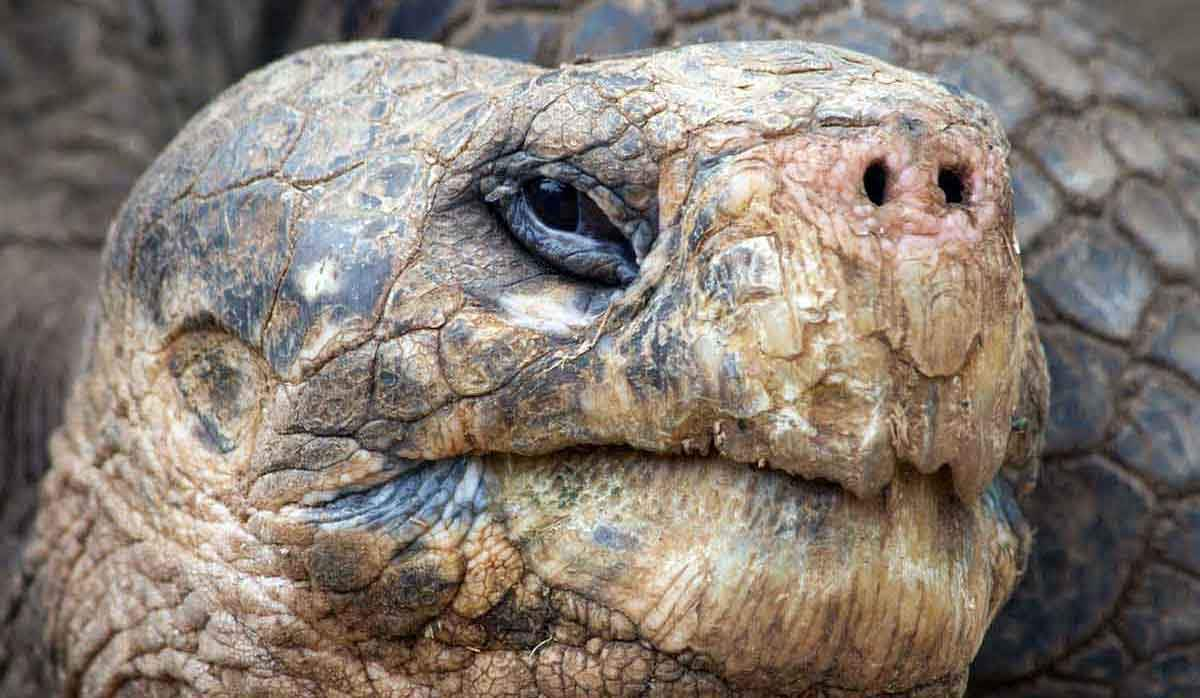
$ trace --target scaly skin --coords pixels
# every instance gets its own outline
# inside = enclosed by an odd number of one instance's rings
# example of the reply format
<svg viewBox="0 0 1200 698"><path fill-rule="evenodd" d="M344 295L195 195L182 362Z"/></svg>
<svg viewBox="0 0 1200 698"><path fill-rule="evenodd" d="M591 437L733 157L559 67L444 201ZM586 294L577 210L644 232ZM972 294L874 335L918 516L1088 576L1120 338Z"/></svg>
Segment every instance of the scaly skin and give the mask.
<svg viewBox="0 0 1200 698"><path fill-rule="evenodd" d="M58 434L27 563L31 615L41 615L61 691L72 693L567 695L581 694L958 695L987 625L1009 594L1028 552L1029 534L1014 497L1035 471L1046 407L1045 366L1023 288L1011 217L1004 136L983 104L863 56L799 44L700 47L549 72L416 44L364 44L303 53L250 76L196 118L142 179L112 227L89 354ZM516 184L538 173L575 184L633 239L641 270L627 289L612 289L555 273L509 236L496 214ZM863 173L873 161L890 171L886 199L877 206L862 192ZM966 200L951 206L937 183L939 169L961 174Z"/></svg>
<svg viewBox="0 0 1200 698"><path fill-rule="evenodd" d="M1023 585L994 625L974 665L972 695L1109 698L1200 694L1200 441L1200 252L1200 125L1196 103L1157 71L1149 53L1122 36L1121 26L1083 0L680 0L522 0L450 2L429 21L418 21L405 0L339 2L341 20L320 25L343 36L419 36L491 54L554 65L588 54L717 39L803 39L839 44L933 75L987 100L996 109L1011 141L1017 233L1048 358L1053 390L1043 485L1028 508L1038 541Z"/></svg>

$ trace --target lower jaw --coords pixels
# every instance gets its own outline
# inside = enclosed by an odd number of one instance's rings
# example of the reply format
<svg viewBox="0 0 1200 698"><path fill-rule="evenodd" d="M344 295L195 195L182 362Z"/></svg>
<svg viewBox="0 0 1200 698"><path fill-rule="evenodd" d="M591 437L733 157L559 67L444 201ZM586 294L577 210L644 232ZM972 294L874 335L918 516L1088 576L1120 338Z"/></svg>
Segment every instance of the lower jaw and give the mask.
<svg viewBox="0 0 1200 698"><path fill-rule="evenodd" d="M624 450L602 449L539 457L485 456L490 505L504 514L509 534L522 551L526 568L552 587L570 590L629 617L641 637L662 652L703 654L723 680L740 689L822 686L863 693L905 692L921 686L960 684L990 622L1015 585L1028 551L1029 534L1003 483L993 483L977 503L965 504L956 498L950 479L903 472L879 498L859 499L837 487L717 459L666 457Z"/></svg>

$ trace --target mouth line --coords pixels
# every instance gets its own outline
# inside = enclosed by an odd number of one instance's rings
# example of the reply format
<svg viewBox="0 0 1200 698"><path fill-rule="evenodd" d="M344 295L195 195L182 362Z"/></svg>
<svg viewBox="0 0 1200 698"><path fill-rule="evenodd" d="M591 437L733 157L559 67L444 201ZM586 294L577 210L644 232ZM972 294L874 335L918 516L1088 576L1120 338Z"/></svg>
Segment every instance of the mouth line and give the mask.
<svg viewBox="0 0 1200 698"><path fill-rule="evenodd" d="M396 486L399 481L431 473L439 481L466 478L467 488L456 495L461 500L476 496L483 470L495 464L518 469L524 464L541 464L601 458L608 462L640 463L643 468L688 466L695 464L727 468L757 478L767 477L780 478L812 495L831 496L857 501L886 503L890 498L895 480L902 478L916 479L932 483L965 508L972 508L973 502L962 502L954 493L952 476L945 466L931 473L924 473L902 461L895 461L895 477L876 494L863 497L834 479L807 477L791 470L773 466L766 458L753 461L736 460L718 452L682 453L664 453L622 445L580 444L543 453L530 454L498 451L465 454L436 459L414 459L386 456L375 478L357 485L318 490L291 506L313 514L301 517L310 521L326 523L343 517L314 514L359 507L372 499L381 504L384 499L394 505L398 495L413 488ZM1009 500L1015 506L1016 496L1003 487L1002 478L996 478L985 488L983 498ZM442 497L424 506L446 503ZM381 496L381 490L395 490L388 496ZM419 489L409 494L419 495Z"/></svg>
<svg viewBox="0 0 1200 698"><path fill-rule="evenodd" d="M828 492L856 500L869 501L887 499L894 481L902 477L916 478L935 483L949 492L956 502L970 509L974 502L961 500L954 492L953 475L950 466L944 465L933 472L924 472L904 460L893 459L894 477L875 494L861 495L836 479L807 476L788 468L773 464L769 459L741 460L729 456L714 448L692 452L660 452L623 445L599 444L580 444L543 453L485 452L461 457L490 461L503 460L516 464L525 461L568 460L581 457L603 456L615 459L627 459L631 461L653 461L658 464L713 463L758 475L780 477L798 486L814 491ZM984 488L985 493L1001 494L1002 487L996 484L1002 479L997 477Z"/></svg>
<svg viewBox="0 0 1200 698"><path fill-rule="evenodd" d="M1006 549L1021 558L1029 548L1029 530L1011 487L1000 477L992 481L977 500L965 503L956 494L951 476L945 469L927 475L899 462L893 480L877 494L862 498L838 483L714 455L660 454L630 447L578 445L535 456L497 452L428 460L389 459L386 478L355 488L332 488L313 501L286 505L280 513L295 522L328 532L361 531L385 536L395 556L447 526L468 525L481 516L503 521L510 540L528 553L556 559L553 540L572 530L570 547L593 547L589 554L618 568L646 550L647 541L676 541L658 554L676 555L698 546L726 550L737 538L776 568L774 575L789 575L784 560L805 558L795 551L819 548L862 557L864 568L879 564L884 549L904 550L912 565L945 568L970 560L981 561Z"/></svg>
<svg viewBox="0 0 1200 698"><path fill-rule="evenodd" d="M532 496L534 503L568 511L580 496L600 498L605 491L605 477L645 483L645 491L654 491L656 477L683 479L700 488L736 487L769 490L774 502L781 505L859 511L871 525L880 525L912 506L934 506L941 516L960 517L986 516L1017 532L1027 527L1014 490L999 476L986 486L980 498L968 503L958 497L948 467L929 474L898 461L894 478L875 495L861 496L834 480L807 477L760 462L741 462L718 454L665 454L623 446L576 446L538 455L490 453L472 457L501 481L515 477L527 481L533 489L552 489L550 482L576 480L576 485L564 485L561 492ZM924 493L915 505L910 491L915 487ZM506 512L510 516L519 516L523 506Z"/></svg>
<svg viewBox="0 0 1200 698"><path fill-rule="evenodd" d="M314 506L294 506L286 513L324 535L368 533L390 564L403 565L407 554L431 549L454 550L472 531L491 526L520 561L520 569L551 588L571 592L624 615L647 643L670 655L692 649L715 659L724 675L751 682L778 670L797 679L819 677L876 692L899 681L930 682L964 671L993 614L1012 589L1028 549L1028 529L1002 479L995 480L976 503L961 502L947 473L925 475L903 466L881 494L862 499L837 484L713 455L659 454L626 447L576 446L540 455L488 453L425 461L396 460L391 480Z"/></svg>

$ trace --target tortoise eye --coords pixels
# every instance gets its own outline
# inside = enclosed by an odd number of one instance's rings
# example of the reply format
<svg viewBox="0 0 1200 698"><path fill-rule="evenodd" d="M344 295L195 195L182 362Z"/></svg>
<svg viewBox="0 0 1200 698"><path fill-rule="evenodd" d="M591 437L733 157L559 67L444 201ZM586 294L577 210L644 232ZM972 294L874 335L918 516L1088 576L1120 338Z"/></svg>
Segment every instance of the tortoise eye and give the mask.
<svg viewBox="0 0 1200 698"><path fill-rule="evenodd" d="M523 193L534 215L547 227L566 232L574 232L578 229L580 221L579 196L576 189L561 182L547 178L538 178L527 183L523 188Z"/></svg>
<svg viewBox="0 0 1200 698"><path fill-rule="evenodd" d="M615 286L626 286L637 277L639 265L633 245L624 233L618 229L589 196L569 184L546 177L538 177L525 182L517 193L503 203L501 212L512 234L527 250L558 270L580 279Z"/></svg>

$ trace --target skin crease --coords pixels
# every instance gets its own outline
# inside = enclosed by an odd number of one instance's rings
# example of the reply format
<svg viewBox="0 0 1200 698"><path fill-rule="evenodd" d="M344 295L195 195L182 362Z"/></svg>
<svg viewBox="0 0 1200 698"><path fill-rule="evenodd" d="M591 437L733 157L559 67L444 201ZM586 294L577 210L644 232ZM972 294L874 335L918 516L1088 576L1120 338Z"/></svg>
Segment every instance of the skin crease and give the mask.
<svg viewBox="0 0 1200 698"><path fill-rule="evenodd" d="M88 357L56 436L28 563L63 693L574 695L582 694L959 695L987 624L1011 591L1028 552L1030 534L1013 499L1036 468L1046 403L1045 369L1015 251L1004 138L987 108L915 75L853 53L807 44L716 45L546 71L419 44L375 43L309 51L253 74L196 117L143 178L113 226ZM553 273L506 234L488 195L536 174L576 185L630 235L648 221L658 232L635 281L620 293ZM885 204L876 208L861 191L862 171L878 160L890 171ZM967 202L950 206L935 182L942 168L965 172Z"/></svg>

